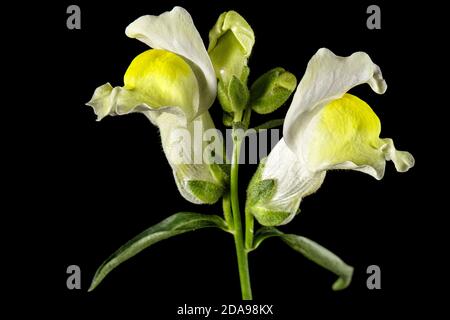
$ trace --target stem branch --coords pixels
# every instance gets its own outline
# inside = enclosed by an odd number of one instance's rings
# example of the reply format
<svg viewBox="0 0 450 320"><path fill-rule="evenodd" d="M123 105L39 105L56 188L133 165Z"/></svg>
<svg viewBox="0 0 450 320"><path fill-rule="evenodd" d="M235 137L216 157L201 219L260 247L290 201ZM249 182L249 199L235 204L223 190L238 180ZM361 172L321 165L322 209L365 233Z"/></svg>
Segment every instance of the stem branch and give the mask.
<svg viewBox="0 0 450 320"><path fill-rule="evenodd" d="M252 295L250 281L248 262L248 254L244 246L244 237L240 211L238 191L238 180L239 158L242 137L233 134L233 142L234 140L231 170L230 185L231 193L231 206L233 214L234 226L234 236L239 273L242 297L243 300L252 300Z"/></svg>

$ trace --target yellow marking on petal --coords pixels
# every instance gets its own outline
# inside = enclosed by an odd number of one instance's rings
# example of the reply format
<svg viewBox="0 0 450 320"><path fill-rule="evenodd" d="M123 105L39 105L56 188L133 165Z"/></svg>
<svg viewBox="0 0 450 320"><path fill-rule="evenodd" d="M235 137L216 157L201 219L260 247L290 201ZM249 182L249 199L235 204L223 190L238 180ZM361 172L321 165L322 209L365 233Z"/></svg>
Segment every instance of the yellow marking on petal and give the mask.
<svg viewBox="0 0 450 320"><path fill-rule="evenodd" d="M124 88L128 90L135 91L145 96L148 100L150 105L155 108L165 106L178 106L186 110L194 110L198 97L198 84L194 73L190 66L179 56L175 54L164 50L156 49L150 49L137 56L131 63L124 76Z"/></svg>
<svg viewBox="0 0 450 320"><path fill-rule="evenodd" d="M321 168L325 166L337 164L348 161L351 161L358 165L371 164L375 161L379 154L380 141L379 136L381 129L381 123L377 116L367 103L357 97L350 94L346 94L341 98L333 101L324 107L315 117L312 124L308 129L308 146L305 151L305 155L308 162L312 168Z"/></svg>

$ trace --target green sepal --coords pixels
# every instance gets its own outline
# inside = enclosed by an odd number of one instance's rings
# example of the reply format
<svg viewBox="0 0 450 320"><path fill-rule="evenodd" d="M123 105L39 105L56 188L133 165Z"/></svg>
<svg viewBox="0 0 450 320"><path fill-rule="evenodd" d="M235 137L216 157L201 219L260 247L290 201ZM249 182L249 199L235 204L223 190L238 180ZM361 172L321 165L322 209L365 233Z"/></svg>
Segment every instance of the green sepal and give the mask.
<svg viewBox="0 0 450 320"><path fill-rule="evenodd" d="M272 179L262 179L262 173L265 163L265 159L262 159L258 167L247 188L246 211L251 213L262 226L275 226L283 224L291 218L292 218L292 213L280 211L275 211L267 207L266 204L272 198L276 191L277 186L276 184L276 180Z"/></svg>
<svg viewBox="0 0 450 320"><path fill-rule="evenodd" d="M233 113L233 109L229 96L229 86L225 85L221 80L220 82L219 80L217 89L217 94L220 105L221 105L223 110L228 113Z"/></svg>
<svg viewBox="0 0 450 320"><path fill-rule="evenodd" d="M240 79L245 86L247 87L247 82L250 72L250 68L246 65L244 65L242 69L242 73L240 77Z"/></svg>
<svg viewBox="0 0 450 320"><path fill-rule="evenodd" d="M261 225L270 227L271 226L277 226L285 224L291 220L293 216L291 212L283 211L276 211L272 209L261 206L258 206L257 204L252 207L251 212L253 215Z"/></svg>
<svg viewBox="0 0 450 320"><path fill-rule="evenodd" d="M274 111L284 104L295 89L297 84L296 76L282 68L274 68L261 76L252 84L250 92L250 105L254 111L260 114L267 114Z"/></svg>
<svg viewBox="0 0 450 320"><path fill-rule="evenodd" d="M247 192L247 201L248 205L252 206L260 202L264 202L265 200L270 199L274 192L276 187L275 185L276 183L274 179L270 179L264 180L254 179L249 185Z"/></svg>
<svg viewBox="0 0 450 320"><path fill-rule="evenodd" d="M88 291L95 289L110 272L122 263L126 261L150 246L160 241L186 232L208 227L216 227L229 232L226 222L220 217L216 215L210 215L188 212L180 212L169 217L142 232L122 246L100 265L95 274Z"/></svg>
<svg viewBox="0 0 450 320"><path fill-rule="evenodd" d="M231 114L235 112L242 112L248 104L249 98L249 91L245 83L240 80L240 79L233 75L231 79L227 85L222 81L218 81L218 91L217 91L219 102L226 113Z"/></svg>
<svg viewBox="0 0 450 320"><path fill-rule="evenodd" d="M220 184L225 186L228 185L230 177L230 164L222 163L224 164L218 164L214 163L209 165L209 169L215 180L219 182Z"/></svg>
<svg viewBox="0 0 450 320"><path fill-rule="evenodd" d="M224 192L224 188L222 185L216 184L212 182L197 180L188 180L187 183L187 188L193 195L206 204L213 204L217 202L220 198Z"/></svg>
<svg viewBox="0 0 450 320"><path fill-rule="evenodd" d="M234 74L228 86L228 95L231 107L233 112L239 112L245 109L247 105L249 98L249 91L246 85L239 80Z"/></svg>

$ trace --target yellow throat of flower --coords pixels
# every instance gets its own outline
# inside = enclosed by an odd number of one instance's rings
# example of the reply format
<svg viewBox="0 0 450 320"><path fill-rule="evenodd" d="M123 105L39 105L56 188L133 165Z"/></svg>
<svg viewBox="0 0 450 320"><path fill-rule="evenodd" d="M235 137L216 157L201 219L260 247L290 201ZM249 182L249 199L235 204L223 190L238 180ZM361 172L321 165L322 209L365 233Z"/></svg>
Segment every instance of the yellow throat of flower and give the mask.
<svg viewBox="0 0 450 320"><path fill-rule="evenodd" d="M370 163L373 158L374 152L378 152L381 143L379 136L381 129L381 123L377 116L367 103L357 97L350 94L345 94L342 98L334 100L321 109L311 123L307 130L306 136L309 142L304 151L304 155L311 169L319 169L323 167L350 161L358 165L362 165Z"/></svg>
<svg viewBox="0 0 450 320"><path fill-rule="evenodd" d="M176 106L180 107L186 111L193 110L198 102L199 90L197 80L193 71L183 58L173 53L164 50L156 49L150 49L135 57L128 68L124 76L124 88L130 91L133 91L144 96L149 105L154 108L165 106Z"/></svg>

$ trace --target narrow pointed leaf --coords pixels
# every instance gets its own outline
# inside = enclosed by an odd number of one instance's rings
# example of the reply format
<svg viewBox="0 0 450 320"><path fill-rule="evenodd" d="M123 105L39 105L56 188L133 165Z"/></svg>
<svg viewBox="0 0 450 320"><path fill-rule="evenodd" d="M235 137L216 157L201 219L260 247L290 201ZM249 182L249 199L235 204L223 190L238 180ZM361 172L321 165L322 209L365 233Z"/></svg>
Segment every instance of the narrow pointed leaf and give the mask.
<svg viewBox="0 0 450 320"><path fill-rule="evenodd" d="M160 241L189 231L193 231L197 229L209 227L216 227L228 231L225 221L220 217L216 215L209 215L187 212L180 212L169 217L142 232L122 246L107 259L102 264L97 270L95 274L90 287L88 291L92 291L109 273L119 265L137 254L148 247Z"/></svg>
<svg viewBox="0 0 450 320"><path fill-rule="evenodd" d="M292 234L285 234L274 228L261 228L256 235L254 243L254 248L258 247L263 240L274 236L278 236L293 249L312 261L335 274L339 277L335 282L332 287L334 291L345 289L350 284L353 273L353 267L349 266L333 253L317 243L307 238Z"/></svg>
<svg viewBox="0 0 450 320"><path fill-rule="evenodd" d="M260 244L265 240L272 237L277 236L282 237L284 234L280 231L277 229L273 227L261 227L257 232L254 239L254 245L253 250L259 247Z"/></svg>
<svg viewBox="0 0 450 320"><path fill-rule="evenodd" d="M307 238L291 234L287 234L282 236L283 241L287 243L289 246L303 255L307 258L340 277L335 282L332 287L334 291L345 289L350 284L353 272L353 268L342 261L340 258L330 251L317 243Z"/></svg>

